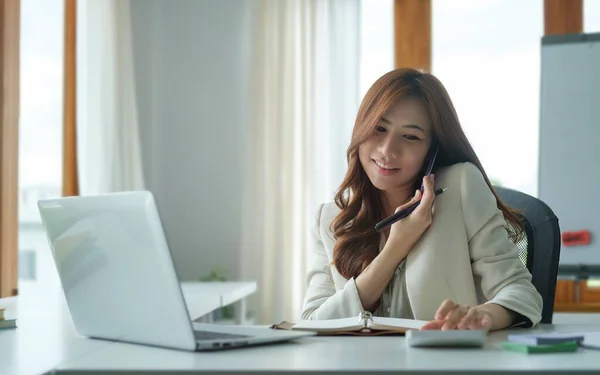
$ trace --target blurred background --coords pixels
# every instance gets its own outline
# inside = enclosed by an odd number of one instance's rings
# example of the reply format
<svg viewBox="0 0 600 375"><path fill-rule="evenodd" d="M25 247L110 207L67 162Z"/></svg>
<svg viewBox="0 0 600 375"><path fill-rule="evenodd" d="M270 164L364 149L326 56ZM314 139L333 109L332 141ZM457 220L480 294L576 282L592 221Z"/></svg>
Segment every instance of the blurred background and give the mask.
<svg viewBox="0 0 600 375"><path fill-rule="evenodd" d="M7 286L17 283L21 294L38 285L61 288L37 209L37 199L66 195L85 195L117 191L147 189L155 194L179 278L194 281L211 275L224 280L257 280L258 290L249 301L249 319L269 323L298 317L305 288L308 247L313 216L320 203L331 200L346 171L345 155L358 106L365 92L379 76L399 66L413 66L434 73L448 89L466 133L493 183L538 197L540 192L540 100L543 89L543 37L551 35L600 33L600 0L451 0L21 0L18 147L18 259L5 254L18 268L18 274L4 271L2 294L11 294ZM557 302L571 310L596 304L600 313L600 289L595 281L584 281L588 300L557 294ZM594 252L584 258L592 264L600 264L600 256ZM557 74L567 78L573 71L559 69ZM598 171L578 170L580 174L593 174L598 180ZM587 93L598 104L599 91ZM573 280L565 280L564 289L574 288ZM597 122L581 124L589 130L598 126ZM600 75L600 59L592 74ZM597 220L587 228L600 230ZM590 137L581 131L572 137ZM14 251L4 245L0 252Z"/></svg>

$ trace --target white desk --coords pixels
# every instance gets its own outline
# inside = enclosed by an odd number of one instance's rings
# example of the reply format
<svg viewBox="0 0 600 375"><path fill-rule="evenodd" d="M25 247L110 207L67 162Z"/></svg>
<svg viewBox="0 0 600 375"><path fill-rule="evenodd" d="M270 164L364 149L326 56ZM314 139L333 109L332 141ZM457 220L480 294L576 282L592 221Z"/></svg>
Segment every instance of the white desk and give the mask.
<svg viewBox="0 0 600 375"><path fill-rule="evenodd" d="M600 325L600 313L554 313L553 318L553 323L558 324L587 324Z"/></svg>
<svg viewBox="0 0 600 375"><path fill-rule="evenodd" d="M73 328L68 312L64 303L64 298L61 291L42 293L35 298L26 298L16 297L0 299L0 307L6 308L7 317L17 316L17 329L0 330L0 375L21 375L40 374L68 361L77 359L107 345L99 341L85 339L78 336Z"/></svg>
<svg viewBox="0 0 600 375"><path fill-rule="evenodd" d="M530 372L571 374L576 373L600 373L600 351L581 349L576 353L532 355L502 351L499 346L509 332L492 333L484 349L456 349L448 350L407 348L403 337L312 337L292 342L224 351L196 353L81 338L75 334L61 294L54 292L35 299L24 297L0 300L0 306L9 308L12 313L17 308L19 329L0 331L0 374L21 375L39 374L49 372L56 374L92 373L101 374L130 372L135 374L173 372L192 374L215 373L260 373L264 372L281 373L315 372L342 373L384 373L399 372L404 374L417 373L421 374L450 372L461 373L484 373L488 372L513 374ZM577 331L600 331L600 324L543 326L536 330Z"/></svg>
<svg viewBox="0 0 600 375"><path fill-rule="evenodd" d="M256 292L257 286L256 282L183 282L181 285L188 310L193 320L206 315L205 321L210 321L211 312L219 308L224 307L233 303L237 304L235 311L235 324L246 324L246 297Z"/></svg>
<svg viewBox="0 0 600 375"><path fill-rule="evenodd" d="M500 342L506 339L507 332L491 334L485 349L426 349L406 348L404 337L311 337L288 343L216 352L192 353L118 343L111 343L87 356L61 364L56 370L58 374L69 373L85 373L92 370L95 375L129 371L139 374L162 372L173 372L189 374L228 373L297 373L301 372L330 373L385 373L420 374L452 372L463 373L484 373L488 372L512 374L532 371L543 373L600 373L600 351L582 348L576 353L526 355L501 350ZM544 327L538 330L570 331L570 326ZM600 331L600 325L586 328Z"/></svg>
<svg viewBox="0 0 600 375"><path fill-rule="evenodd" d="M27 294L17 297L0 299L0 307L6 309L7 318L17 317L17 329L0 330L0 375L26 375L41 374L51 370L62 364L83 358L98 350L105 349L111 343L107 341L86 339L77 335L71 321L62 290L32 290ZM186 302L192 305L189 309L192 318L205 315L216 309L244 299L256 290L256 282L217 282L213 283L183 283L182 288Z"/></svg>

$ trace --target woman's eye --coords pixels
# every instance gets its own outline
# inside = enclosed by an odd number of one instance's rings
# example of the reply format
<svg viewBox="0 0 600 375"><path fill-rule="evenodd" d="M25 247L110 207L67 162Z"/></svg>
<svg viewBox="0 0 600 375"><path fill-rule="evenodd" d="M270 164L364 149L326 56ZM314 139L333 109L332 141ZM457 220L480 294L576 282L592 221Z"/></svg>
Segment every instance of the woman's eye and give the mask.
<svg viewBox="0 0 600 375"><path fill-rule="evenodd" d="M385 132L386 130L385 128L381 126L377 126L376 129L377 132Z"/></svg>
<svg viewBox="0 0 600 375"><path fill-rule="evenodd" d="M419 140L420 138L416 136L412 135L405 135L404 137L409 140L414 141Z"/></svg>

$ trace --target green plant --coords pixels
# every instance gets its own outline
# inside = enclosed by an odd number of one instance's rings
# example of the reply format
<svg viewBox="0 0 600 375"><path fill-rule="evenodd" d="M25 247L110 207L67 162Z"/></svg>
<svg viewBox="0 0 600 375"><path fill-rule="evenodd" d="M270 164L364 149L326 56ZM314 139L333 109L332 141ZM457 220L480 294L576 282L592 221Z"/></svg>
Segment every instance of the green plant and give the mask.
<svg viewBox="0 0 600 375"><path fill-rule="evenodd" d="M213 269L209 274L204 276L199 279L199 281L205 282L214 281L226 281L227 279L225 275L225 271L220 268L216 268L218 269Z"/></svg>

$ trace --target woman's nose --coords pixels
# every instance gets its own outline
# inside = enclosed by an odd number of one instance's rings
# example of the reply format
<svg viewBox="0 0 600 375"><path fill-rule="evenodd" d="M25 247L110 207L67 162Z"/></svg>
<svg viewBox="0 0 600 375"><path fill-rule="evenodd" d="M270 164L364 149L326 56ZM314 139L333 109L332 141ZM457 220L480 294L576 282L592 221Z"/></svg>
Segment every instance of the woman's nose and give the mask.
<svg viewBox="0 0 600 375"><path fill-rule="evenodd" d="M392 158L397 158L400 152L399 148L397 143L392 136L388 135L382 140L382 142L379 146L379 150L384 156L394 159Z"/></svg>

